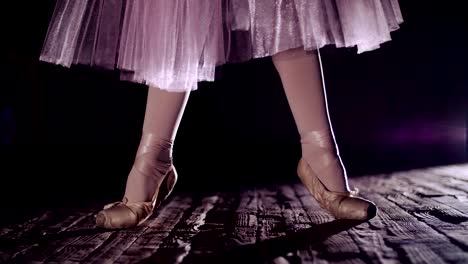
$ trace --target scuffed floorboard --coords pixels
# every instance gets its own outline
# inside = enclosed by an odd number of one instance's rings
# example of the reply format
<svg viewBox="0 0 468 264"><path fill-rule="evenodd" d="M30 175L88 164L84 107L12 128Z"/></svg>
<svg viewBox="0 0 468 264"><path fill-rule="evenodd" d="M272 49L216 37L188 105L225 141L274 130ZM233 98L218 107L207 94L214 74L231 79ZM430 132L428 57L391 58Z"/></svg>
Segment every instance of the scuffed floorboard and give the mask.
<svg viewBox="0 0 468 264"><path fill-rule="evenodd" d="M240 192L220 192L197 196L180 193L176 193L161 206L148 221L139 227L120 231L109 231L94 227L94 215L99 207L47 211L24 222L0 227L0 262L5 263L339 263L468 263L468 165L462 164L359 177L351 179L351 184L359 188L362 196L376 202L379 208L377 217L367 222L336 220L321 209L301 183L246 189Z"/></svg>

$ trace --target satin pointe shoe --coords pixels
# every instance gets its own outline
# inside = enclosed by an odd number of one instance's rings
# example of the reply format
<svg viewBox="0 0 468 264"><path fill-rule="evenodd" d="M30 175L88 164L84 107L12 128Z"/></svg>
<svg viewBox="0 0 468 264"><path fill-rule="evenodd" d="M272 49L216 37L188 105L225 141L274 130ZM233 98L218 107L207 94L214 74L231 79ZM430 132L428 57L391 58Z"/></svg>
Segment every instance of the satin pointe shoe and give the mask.
<svg viewBox="0 0 468 264"><path fill-rule="evenodd" d="M96 225L103 228L110 229L116 229L127 228L141 225L144 222L151 216L154 210L158 208L161 204L171 193L174 187L178 177L175 167L172 164L170 168L166 173L163 180L160 185L156 190L151 201L143 202L128 202L128 200L125 196L122 201L112 203L105 205L103 209L96 216Z"/></svg>
<svg viewBox="0 0 468 264"><path fill-rule="evenodd" d="M376 216L377 208L373 202L359 197L357 197L358 192L357 188L350 192L337 192L328 190L324 184L320 180L305 159L301 158L298 164L297 173L303 184L306 186L313 196L319 203L321 207L325 209L336 218L340 219L363 220L368 220Z"/></svg>

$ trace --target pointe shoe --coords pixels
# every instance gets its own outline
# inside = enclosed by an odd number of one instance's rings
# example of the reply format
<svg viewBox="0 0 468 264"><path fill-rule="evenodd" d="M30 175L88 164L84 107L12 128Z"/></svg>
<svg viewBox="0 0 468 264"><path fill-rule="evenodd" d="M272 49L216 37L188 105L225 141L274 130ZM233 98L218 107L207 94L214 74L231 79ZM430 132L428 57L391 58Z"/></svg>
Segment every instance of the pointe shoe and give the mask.
<svg viewBox="0 0 468 264"><path fill-rule="evenodd" d="M170 168L164 176L159 188L156 189L151 201L145 202L128 202L128 200L125 196L122 201L112 203L105 205L103 209L96 216L96 225L103 228L110 229L116 229L127 228L141 225L144 222L151 216L154 210L158 208L163 201L170 195L176 183L178 176L174 166L172 164Z"/></svg>
<svg viewBox="0 0 468 264"><path fill-rule="evenodd" d="M376 216L377 208L373 202L356 196L358 194L358 190L356 189L350 192L336 192L328 190L320 180L305 160L301 157L297 169L297 173L302 182L309 190L313 196L319 203L321 207L327 210L335 217L341 219L364 220L368 220Z"/></svg>

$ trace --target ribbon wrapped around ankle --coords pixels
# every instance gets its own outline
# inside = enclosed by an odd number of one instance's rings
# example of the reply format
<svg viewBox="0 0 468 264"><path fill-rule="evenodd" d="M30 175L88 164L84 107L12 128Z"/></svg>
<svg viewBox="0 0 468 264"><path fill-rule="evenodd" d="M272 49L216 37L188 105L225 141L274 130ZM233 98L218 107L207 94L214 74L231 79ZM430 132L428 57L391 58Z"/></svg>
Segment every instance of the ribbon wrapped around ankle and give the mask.
<svg viewBox="0 0 468 264"><path fill-rule="evenodd" d="M140 172L145 175L156 175L161 177L165 175L170 168L173 163L172 161L172 157L173 141L160 138L157 134L151 133L143 133L137 153L135 158L134 165L136 169ZM153 153L157 153L156 155Z"/></svg>
<svg viewBox="0 0 468 264"><path fill-rule="evenodd" d="M330 131L322 130L314 130L300 135L302 144L312 144L318 147L323 148L333 148L335 151L336 147Z"/></svg>
<svg viewBox="0 0 468 264"><path fill-rule="evenodd" d="M155 148L166 149L171 151L169 156L172 156L172 150L174 142L173 140L168 140L158 137L158 135L154 133L143 133L140 141L139 152L145 153Z"/></svg>

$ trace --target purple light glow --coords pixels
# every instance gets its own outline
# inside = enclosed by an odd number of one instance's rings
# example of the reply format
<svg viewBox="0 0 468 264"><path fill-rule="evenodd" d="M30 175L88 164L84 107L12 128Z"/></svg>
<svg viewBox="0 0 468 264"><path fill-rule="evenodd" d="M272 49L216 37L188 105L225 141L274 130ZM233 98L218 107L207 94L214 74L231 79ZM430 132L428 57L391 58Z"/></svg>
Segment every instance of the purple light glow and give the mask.
<svg viewBox="0 0 468 264"><path fill-rule="evenodd" d="M425 145L448 144L462 144L466 146L466 139L467 129L466 127L433 125L421 124L405 124L393 131L386 132L386 142L392 144L421 144Z"/></svg>

